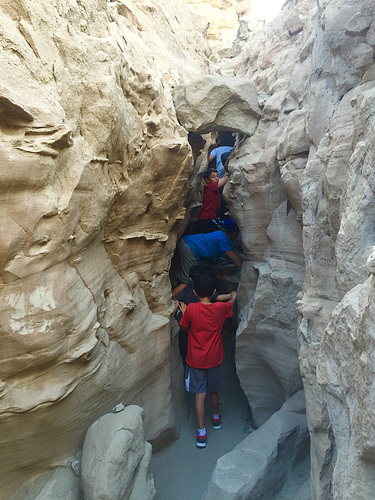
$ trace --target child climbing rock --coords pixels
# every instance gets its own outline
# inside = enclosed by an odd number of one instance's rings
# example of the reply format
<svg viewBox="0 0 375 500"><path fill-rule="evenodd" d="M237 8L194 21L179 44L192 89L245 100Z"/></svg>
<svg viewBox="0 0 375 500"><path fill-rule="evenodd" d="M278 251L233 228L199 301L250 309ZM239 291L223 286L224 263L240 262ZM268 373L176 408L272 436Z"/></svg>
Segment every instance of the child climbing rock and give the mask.
<svg viewBox="0 0 375 500"><path fill-rule="evenodd" d="M182 330L189 330L188 343L185 372L185 382L186 390L195 394L195 406L198 428L196 439L196 446L200 448L206 447L207 441L207 433L204 423L205 410L204 405L207 393L209 394L212 407L212 414L211 421L214 429L221 429L221 416L219 412L219 394L221 370L220 366L224 356L224 352L221 335L221 331L224 321L233 316L233 305L236 299L236 292L231 292L229 302L218 302L212 303L211 299L215 292L214 286L211 277L203 275L197 277L194 283L194 290L199 302L186 305L182 304L180 308L183 314L180 324Z"/></svg>
<svg viewBox="0 0 375 500"><path fill-rule="evenodd" d="M213 278L207 268L202 267L198 265L195 265L190 268L189 276L191 284L185 288L183 290L176 298L175 303L174 313L176 313L176 319L180 321L182 314L180 306L200 302L197 296L194 292L194 284L196 279L200 276L207 275ZM186 363L188 337L188 330L180 330L178 334L179 349L183 364L185 367ZM215 292L211 299L211 302L222 302L230 300L230 293L218 294Z"/></svg>
<svg viewBox="0 0 375 500"><path fill-rule="evenodd" d="M232 134L220 135L218 142L219 142L219 146L215 147L210 153L208 161L210 162L215 159L216 163L216 170L217 168L219 178L223 177L225 173L225 169L222 160L222 154L228 153L233 149L234 143L234 139Z"/></svg>
<svg viewBox="0 0 375 500"><path fill-rule="evenodd" d="M228 180L229 173L225 172L224 176L219 180L217 170L210 168L204 173L204 178L206 185L204 188L203 204L195 228L195 233L208 233L218 230L218 226L212 221L217 218L217 212L221 206L220 188L224 186Z"/></svg>
<svg viewBox="0 0 375 500"><path fill-rule="evenodd" d="M172 299L175 299L182 291L186 287L190 284L189 271L192 266L197 264L199 260L217 258L225 253L238 267L242 268L242 259L232 247L232 241L238 236L238 228L232 219L228 219L224 224L224 231L219 230L211 233L203 234L186 235L180 241L177 248L180 260L180 269L177 277L180 283L172 292Z"/></svg>

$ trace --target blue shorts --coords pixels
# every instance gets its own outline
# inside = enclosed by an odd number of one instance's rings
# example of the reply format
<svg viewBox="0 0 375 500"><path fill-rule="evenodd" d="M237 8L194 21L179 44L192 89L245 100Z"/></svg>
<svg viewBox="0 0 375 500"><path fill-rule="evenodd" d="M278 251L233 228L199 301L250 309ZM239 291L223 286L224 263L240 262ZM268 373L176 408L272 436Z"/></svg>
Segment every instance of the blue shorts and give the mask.
<svg viewBox="0 0 375 500"><path fill-rule="evenodd" d="M211 368L206 369L202 369L194 368L186 364L185 369L185 386L187 391L194 393L208 393L219 392L221 375L221 365Z"/></svg>

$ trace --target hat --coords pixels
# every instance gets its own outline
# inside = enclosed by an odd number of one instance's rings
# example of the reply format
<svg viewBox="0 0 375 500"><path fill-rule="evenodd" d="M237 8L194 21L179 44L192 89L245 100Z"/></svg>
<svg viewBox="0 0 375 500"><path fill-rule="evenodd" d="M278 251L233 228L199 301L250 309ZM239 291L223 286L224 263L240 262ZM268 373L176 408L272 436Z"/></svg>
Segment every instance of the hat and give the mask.
<svg viewBox="0 0 375 500"><path fill-rule="evenodd" d="M228 233L234 233L238 231L239 231L238 227L233 220L234 219L227 219L224 223L224 230Z"/></svg>

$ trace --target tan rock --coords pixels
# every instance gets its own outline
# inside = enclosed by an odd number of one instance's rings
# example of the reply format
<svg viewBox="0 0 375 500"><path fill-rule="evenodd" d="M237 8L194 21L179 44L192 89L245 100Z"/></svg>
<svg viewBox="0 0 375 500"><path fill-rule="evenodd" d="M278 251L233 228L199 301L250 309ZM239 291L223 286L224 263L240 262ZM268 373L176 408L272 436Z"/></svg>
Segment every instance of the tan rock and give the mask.
<svg viewBox="0 0 375 500"><path fill-rule="evenodd" d="M231 161L231 189L226 187L225 192L241 228L245 254L248 261L243 269L239 287L240 327L236 354L241 382L250 398L250 408L270 408L275 401L275 392L270 390L269 397L259 397L255 388L260 384L266 394L265 335L258 335L268 322L262 320L275 306L275 302L259 309L258 300L264 296L265 271L272 261L273 272L280 271L280 261L270 260L269 229L284 196L303 220L302 240L295 250L303 244L304 264L297 258L294 262L298 270L304 269L303 292L297 294L299 350L299 362L304 382L311 439L311 497L318 499L335 498L372 498L366 485L362 486L361 475L372 485L371 443L361 452L351 443L345 445L341 427L358 438L356 429L361 426L345 418L352 413L349 392L360 409L369 374L357 370L356 382L345 388L341 356L349 363L350 345L344 345L341 353L340 331L346 331L345 307L340 308L341 323L337 313L333 313L334 326L330 327L330 337L321 345L322 339L334 309L344 295L362 285L372 264L367 258L373 246L373 232L370 214L375 201L371 166L373 162L373 88L374 84L372 31L373 2L323 2L318 13L314 1L286 5L281 15L250 40L236 61L235 70L238 77L254 79L259 92L264 96L262 117L253 136L239 144ZM366 335L372 328L350 312L351 330L360 321ZM278 256L289 247L287 239L278 240ZM317 359L321 372L327 375L320 386L316 379ZM276 362L266 381L279 379L275 374L280 365ZM354 482L349 493L347 479L343 477L345 466ZM365 460L354 462L349 458L362 453ZM277 323L271 331L278 332L283 328ZM252 369L254 361L258 362L259 377L256 369ZM339 463L335 466L335 454L340 454ZM257 315L262 311L266 313L260 321ZM372 347L366 347L365 359ZM298 241L296 232L290 239Z"/></svg>
<svg viewBox="0 0 375 500"><path fill-rule="evenodd" d="M199 12L204 15L208 22L207 37L210 40L217 40L222 33L233 28L237 27L238 17L238 8L242 11L247 11L246 6L243 5L243 1L235 0L183 0L188 4L192 5ZM241 7L237 4L242 3Z"/></svg>
<svg viewBox="0 0 375 500"><path fill-rule="evenodd" d="M173 89L174 101L179 122L189 131L193 131L202 134L215 130L239 132L248 135L253 135L260 115L255 86L250 80L234 78L206 76L194 81L187 85L177 86Z"/></svg>
<svg viewBox="0 0 375 500"><path fill-rule="evenodd" d="M73 460L91 423L119 402L141 405L145 411L145 434L157 447L175 438L179 427L171 401L171 378L169 356L169 316L172 308L168 273L181 220L185 215L184 199L193 165L187 132L178 124L169 87L209 72L209 50L198 15L182 2L80 2L28 2L17 0L11 6L3 4L0 10L2 33L0 59L0 184L1 194L0 279L2 348L0 357L1 397L0 410L1 436L0 497L10 498L16 490L56 465L66 465Z"/></svg>
<svg viewBox="0 0 375 500"><path fill-rule="evenodd" d="M374 370L373 355L374 349L372 332L373 328L374 277L372 276L362 284L352 289L335 309L323 337L320 352L317 376L319 382L323 387L334 437L334 443L337 453L332 480L332 488L334 492L334 498L371 498L374 486L375 430L373 419L373 388Z"/></svg>
<svg viewBox="0 0 375 500"><path fill-rule="evenodd" d="M153 478L149 469L151 456L151 445L145 441L143 427L144 412L140 407L132 405L117 413L110 413L105 415L91 425L86 434L83 446L82 459L82 487L85 500L91 500L101 498L107 498L113 500L133 499L141 498L146 500L154 498L155 492Z"/></svg>
<svg viewBox="0 0 375 500"><path fill-rule="evenodd" d="M217 462L204 496L204 500L224 499L228 500L240 498L257 499L272 499L279 492L286 480L289 472L308 453L308 432L305 413L303 390L289 399L261 428L253 432L233 449L234 450L220 458Z"/></svg>

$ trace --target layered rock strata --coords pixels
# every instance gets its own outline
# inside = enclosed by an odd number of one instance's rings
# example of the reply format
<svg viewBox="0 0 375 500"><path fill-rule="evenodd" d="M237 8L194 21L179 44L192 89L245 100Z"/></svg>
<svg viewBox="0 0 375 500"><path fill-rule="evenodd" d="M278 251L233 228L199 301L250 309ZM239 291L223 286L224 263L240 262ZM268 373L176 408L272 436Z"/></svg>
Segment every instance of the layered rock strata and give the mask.
<svg viewBox="0 0 375 500"><path fill-rule="evenodd" d="M120 400L145 408L145 435L156 444L178 432L171 397L168 319L171 309L168 271L178 235L186 224L185 218L196 198L189 189L188 176L205 164L199 155L205 146L198 135L227 127L240 133L230 161L231 179L223 191L241 230L245 260L239 288L240 325L237 334L237 368L257 426L263 425L304 384L311 441L311 488L313 499L371 499L374 489L373 362L372 265L373 228L374 182L375 42L374 6L371 0L291 0L280 16L247 44L235 62L235 76L253 90L255 85L263 112L252 115L252 129L234 126L241 106L230 106L223 121L186 127L179 125L170 87L189 83L213 71L209 61L210 52L204 37L208 21L179 2L67 1L54 3L17 1L1 6L0 149L1 209L0 277L2 350L0 355L1 495L8 499L18 487L53 467L67 466L79 450L88 427ZM58 468L52 482L65 474ZM220 110L220 98L210 106Z"/></svg>
<svg viewBox="0 0 375 500"><path fill-rule="evenodd" d="M0 418L1 427L0 496L9 499L16 489L52 467L68 465L82 445L83 438L90 424L120 401L140 405L145 409L145 435L155 443L177 435L178 427L172 405L169 348L170 281L167 273L175 247L179 222L185 217L184 201L193 164L187 132L178 124L170 92L171 86L210 72L209 50L203 35L205 24L198 14L179 2L82 1L32 2L18 0L1 5L0 147L1 217L0 258L1 336L0 375L1 379Z"/></svg>
<svg viewBox="0 0 375 500"><path fill-rule="evenodd" d="M245 254L248 262L243 270L239 291L241 323L238 333L237 366L241 382L248 396L256 424L261 425L287 397L301 387L296 365L299 358L306 395L308 423L311 435L311 475L312 499L371 499L373 494L372 424L365 417L374 412L372 389L373 328L370 303L371 289L366 263L373 244L372 209L375 200L371 172L373 161L375 65L374 60L374 4L368 1L289 1L280 16L249 41L236 64L236 76L254 80L263 104L263 113L255 134L239 144L230 163L232 182L225 190L242 231ZM299 353L293 341L298 326ZM298 322L293 303L297 298Z"/></svg>

